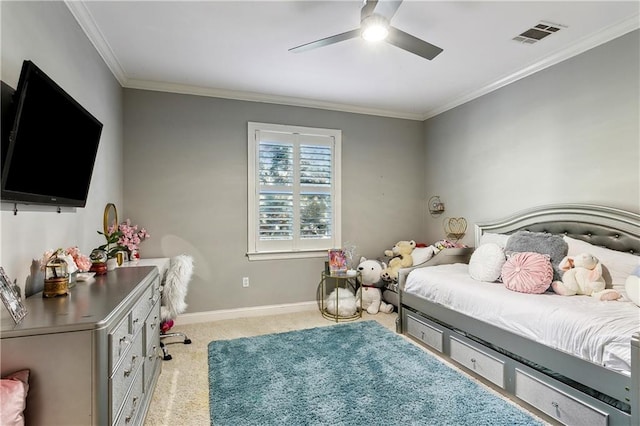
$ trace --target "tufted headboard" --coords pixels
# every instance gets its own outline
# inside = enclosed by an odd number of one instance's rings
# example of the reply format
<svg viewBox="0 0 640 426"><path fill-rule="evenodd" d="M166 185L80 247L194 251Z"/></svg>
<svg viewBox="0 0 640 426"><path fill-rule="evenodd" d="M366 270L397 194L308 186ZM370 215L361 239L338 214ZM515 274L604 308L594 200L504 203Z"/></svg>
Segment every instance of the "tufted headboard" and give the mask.
<svg viewBox="0 0 640 426"><path fill-rule="evenodd" d="M477 247L483 233L495 233L508 234L521 230L566 235L573 238L583 240L595 245L640 256L640 214L609 207L584 204L558 204L538 207L519 212L506 218L494 221L479 223L475 225L475 242Z"/></svg>

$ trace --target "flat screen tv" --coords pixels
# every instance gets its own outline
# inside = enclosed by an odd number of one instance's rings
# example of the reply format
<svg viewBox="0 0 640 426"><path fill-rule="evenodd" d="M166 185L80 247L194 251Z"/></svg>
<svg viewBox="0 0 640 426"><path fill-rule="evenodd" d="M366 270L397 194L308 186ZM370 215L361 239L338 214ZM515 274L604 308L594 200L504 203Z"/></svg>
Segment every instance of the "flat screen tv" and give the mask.
<svg viewBox="0 0 640 426"><path fill-rule="evenodd" d="M85 207L103 125L30 60L24 60L19 81L10 105L11 113L5 116L14 118L7 140L3 140L2 159L1 188L0 198L4 201L31 204L77 207Z"/></svg>

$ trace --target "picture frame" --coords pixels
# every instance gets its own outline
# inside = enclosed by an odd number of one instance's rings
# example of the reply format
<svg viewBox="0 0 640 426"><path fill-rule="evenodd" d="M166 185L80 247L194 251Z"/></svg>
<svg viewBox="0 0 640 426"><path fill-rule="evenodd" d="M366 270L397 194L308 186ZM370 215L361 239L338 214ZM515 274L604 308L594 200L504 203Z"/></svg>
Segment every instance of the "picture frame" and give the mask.
<svg viewBox="0 0 640 426"><path fill-rule="evenodd" d="M2 267L0 267L0 296L5 306L11 315L15 323L17 324L26 316L27 312L18 292L15 290L14 286Z"/></svg>
<svg viewBox="0 0 640 426"><path fill-rule="evenodd" d="M347 270L347 261L345 253L343 249L328 249L329 268L331 275L340 274L345 274Z"/></svg>

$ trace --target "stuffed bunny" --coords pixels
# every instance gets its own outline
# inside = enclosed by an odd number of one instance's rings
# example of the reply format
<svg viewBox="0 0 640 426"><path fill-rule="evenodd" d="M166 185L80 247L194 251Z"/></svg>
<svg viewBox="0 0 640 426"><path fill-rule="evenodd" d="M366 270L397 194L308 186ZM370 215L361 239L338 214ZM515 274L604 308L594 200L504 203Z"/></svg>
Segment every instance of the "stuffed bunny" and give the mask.
<svg viewBox="0 0 640 426"><path fill-rule="evenodd" d="M567 256L562 259L559 265L560 269L565 271L562 277L562 281L554 281L551 286L557 294L566 296L577 295L586 295L591 296L599 300L617 300L621 295L615 290L609 289L605 289L606 284L602 274L602 266L599 260L594 256L588 253L582 253L575 256Z"/></svg>

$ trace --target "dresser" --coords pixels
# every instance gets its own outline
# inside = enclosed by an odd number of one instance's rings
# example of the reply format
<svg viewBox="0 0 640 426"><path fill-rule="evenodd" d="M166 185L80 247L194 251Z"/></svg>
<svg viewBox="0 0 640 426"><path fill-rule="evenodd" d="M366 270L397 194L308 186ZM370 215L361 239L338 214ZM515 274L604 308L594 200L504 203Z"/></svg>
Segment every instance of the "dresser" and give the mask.
<svg viewBox="0 0 640 426"><path fill-rule="evenodd" d="M160 268L153 263L146 265L127 265L137 267L121 267L86 282L78 282L68 296L45 299L38 293L24 300L28 314L18 325L3 320L0 337L0 363L2 376L27 367L31 371L25 416L27 425L142 425L161 369L160 332Z"/></svg>

